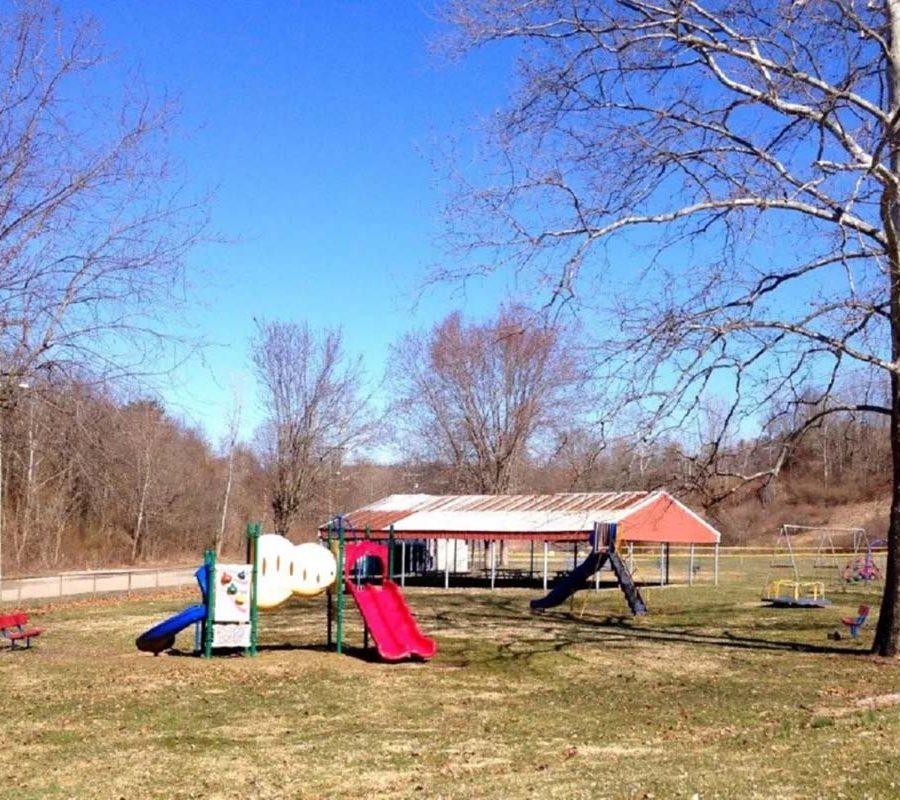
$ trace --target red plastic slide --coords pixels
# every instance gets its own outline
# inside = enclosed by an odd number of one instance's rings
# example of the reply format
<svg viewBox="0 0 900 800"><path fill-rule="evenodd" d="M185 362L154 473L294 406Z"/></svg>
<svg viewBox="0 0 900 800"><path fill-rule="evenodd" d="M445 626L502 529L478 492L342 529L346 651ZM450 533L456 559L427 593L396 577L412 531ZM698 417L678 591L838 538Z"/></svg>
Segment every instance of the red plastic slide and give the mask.
<svg viewBox="0 0 900 800"><path fill-rule="evenodd" d="M381 559L383 571L388 557L386 546L370 541L347 543L345 551L344 575L346 588L353 597L376 645L379 654L384 660L395 661L411 657L430 659L437 651L436 642L422 634L397 584L385 577L381 585L365 584L357 587L350 576L356 562L367 555Z"/></svg>

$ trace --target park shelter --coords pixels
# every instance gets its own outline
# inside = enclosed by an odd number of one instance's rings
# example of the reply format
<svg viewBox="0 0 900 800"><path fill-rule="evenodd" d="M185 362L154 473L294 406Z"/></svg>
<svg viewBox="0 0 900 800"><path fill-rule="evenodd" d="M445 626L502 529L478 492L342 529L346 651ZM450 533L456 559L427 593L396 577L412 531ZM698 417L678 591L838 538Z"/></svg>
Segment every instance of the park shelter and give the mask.
<svg viewBox="0 0 900 800"><path fill-rule="evenodd" d="M391 495L340 517L338 522L348 538L394 539L402 544L408 541L448 542L452 540L489 542L491 550L492 586L496 562L493 556L494 543L500 541L529 541L544 546L544 585L547 581L547 552L550 542L587 543L596 526L615 524L620 551L626 545L660 545L662 566L669 548L673 545L689 547L692 561L695 546L714 547L717 578L720 533L696 513L664 490L653 491L570 493L538 495L447 495L405 494ZM444 560L445 585L449 585L449 568ZM319 531L324 534L329 526L323 525Z"/></svg>

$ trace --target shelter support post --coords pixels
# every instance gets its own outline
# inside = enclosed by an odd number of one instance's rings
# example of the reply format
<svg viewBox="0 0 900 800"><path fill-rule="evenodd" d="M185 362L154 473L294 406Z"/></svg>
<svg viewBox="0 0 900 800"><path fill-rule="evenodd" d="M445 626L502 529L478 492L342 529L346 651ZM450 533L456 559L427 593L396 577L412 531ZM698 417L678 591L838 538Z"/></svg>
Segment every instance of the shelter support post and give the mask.
<svg viewBox="0 0 900 800"><path fill-rule="evenodd" d="M547 592L548 586L548 554L549 546L546 540L543 543L543 590Z"/></svg>
<svg viewBox="0 0 900 800"><path fill-rule="evenodd" d="M533 579L534 567L534 556L535 554L534 539L531 539L530 544L530 558L529 579Z"/></svg>
<svg viewBox="0 0 900 800"><path fill-rule="evenodd" d="M401 538L401 559L400 578L401 586L405 588L406 570L406 540Z"/></svg>
<svg viewBox="0 0 900 800"><path fill-rule="evenodd" d="M445 540L444 555L444 588L449 589L450 562L449 555L449 540ZM455 547L454 549L454 555L455 553Z"/></svg>
<svg viewBox="0 0 900 800"><path fill-rule="evenodd" d="M659 580L659 585L661 586L665 585L666 551L665 544L660 544L660 550L659 567L660 571Z"/></svg>
<svg viewBox="0 0 900 800"><path fill-rule="evenodd" d="M490 556L491 578L491 590L495 590L496 574L495 542L492 538L490 542Z"/></svg>
<svg viewBox="0 0 900 800"><path fill-rule="evenodd" d="M694 576L695 558L695 546L692 542L689 547L689 558L688 581L689 586L693 585Z"/></svg>
<svg viewBox="0 0 900 800"><path fill-rule="evenodd" d="M634 543L630 541L628 543L628 565L630 573L634 573L635 569L634 556Z"/></svg>
<svg viewBox="0 0 900 800"><path fill-rule="evenodd" d="M714 547L714 585L717 586L719 585L719 543L717 542Z"/></svg>

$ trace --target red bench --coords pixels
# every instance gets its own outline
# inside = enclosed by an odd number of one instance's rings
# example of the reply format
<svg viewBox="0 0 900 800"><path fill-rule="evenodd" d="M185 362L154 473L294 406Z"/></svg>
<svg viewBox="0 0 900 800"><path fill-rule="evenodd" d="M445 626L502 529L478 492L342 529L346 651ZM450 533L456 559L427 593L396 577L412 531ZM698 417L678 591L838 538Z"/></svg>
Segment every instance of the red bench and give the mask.
<svg viewBox="0 0 900 800"><path fill-rule="evenodd" d="M31 639L40 636L44 629L29 626L27 612L15 612L10 614L0 615L0 634L10 641L10 649L17 649L17 644L25 640L24 649L31 648Z"/></svg>

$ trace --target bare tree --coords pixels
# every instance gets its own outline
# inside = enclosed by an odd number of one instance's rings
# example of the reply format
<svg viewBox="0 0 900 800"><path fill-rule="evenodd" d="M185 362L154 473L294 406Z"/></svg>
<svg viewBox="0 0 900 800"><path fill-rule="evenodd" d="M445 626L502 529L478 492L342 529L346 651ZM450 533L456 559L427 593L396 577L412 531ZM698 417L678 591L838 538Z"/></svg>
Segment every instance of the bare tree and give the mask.
<svg viewBox="0 0 900 800"><path fill-rule="evenodd" d="M160 369L152 361L168 327L166 312L178 305L183 288L181 260L202 226L195 204L183 197L166 154L166 131L174 113L169 103L154 104L141 93L138 81L124 82L120 93L103 93L94 77L101 71L102 55L96 28L90 21L70 23L46 0L14 0L0 10L0 286L0 413L17 404L23 381L32 382L35 375L110 376Z"/></svg>
<svg viewBox="0 0 900 800"><path fill-rule="evenodd" d="M900 174L900 10L899 0L758 3L753 0L612 0L608 2L483 0L451 3L447 11L463 47L510 39L520 45L521 85L509 113L501 117L493 139L502 173L494 186L462 193L453 224L465 247L504 251L521 267L553 280L557 301L573 296L585 272L627 284L607 365L617 371L636 364L627 387L656 429L678 429L712 389L731 397L723 425L738 430L778 396L790 403L816 403L822 416L846 411L887 415L891 420L893 475L887 582L873 648L884 656L900 654ZM830 396L841 372L855 364L891 384L888 403L845 403ZM783 448L769 466L740 477L764 483L777 474L786 459ZM818 384L818 398L802 397L797 387ZM608 268L613 259L626 268Z"/></svg>
<svg viewBox="0 0 900 800"><path fill-rule="evenodd" d="M91 95L89 89L102 58L96 28L89 22L70 25L44 0L21 0L8 5L0 16L0 73L4 78L0 92L0 334L0 395L14 398L17 383L34 371L119 374L151 369L148 350L163 337L166 309L179 305L179 293L183 291L182 257L196 239L200 223L198 208L183 197L165 148L166 132L175 110L168 104L154 105L133 82L117 106L108 107L116 98Z"/></svg>
<svg viewBox="0 0 900 800"><path fill-rule="evenodd" d="M341 330L327 330L317 335L304 323L258 322L256 335L252 344L252 357L260 387L261 400L267 416L260 435L266 463L270 471L271 504L276 532L286 536L303 511L312 511L324 483L356 449L370 442L376 432L368 396L364 392L361 358L352 359L344 352Z"/></svg>
<svg viewBox="0 0 900 800"><path fill-rule="evenodd" d="M114 541L124 539L128 548L127 558L132 562L147 558L157 558L209 545L209 520L215 519L219 504L218 477L221 468L212 457L208 445L198 433L167 414L163 406L154 399L138 399L116 409L112 421L112 436L102 443L98 461L104 472L104 490L111 491L104 504L109 506L109 532Z"/></svg>
<svg viewBox="0 0 900 800"><path fill-rule="evenodd" d="M609 444L602 432L598 434L588 428L571 426L562 430L558 438L557 445L551 463L561 467L564 475L565 487L566 491L585 491L618 488L611 485L597 486L598 471L601 460L606 453Z"/></svg>
<svg viewBox="0 0 900 800"><path fill-rule="evenodd" d="M403 431L406 446L424 461L440 461L450 467L456 489L481 493L504 493L514 488L529 454L543 436L543 445L552 445L553 432L576 422L585 405L579 393L584 387L575 350L557 328L540 324L532 313L517 308L501 310L496 320L485 324L465 323L459 313L453 313L426 334L409 333L394 347L390 367L396 399L394 416Z"/></svg>

